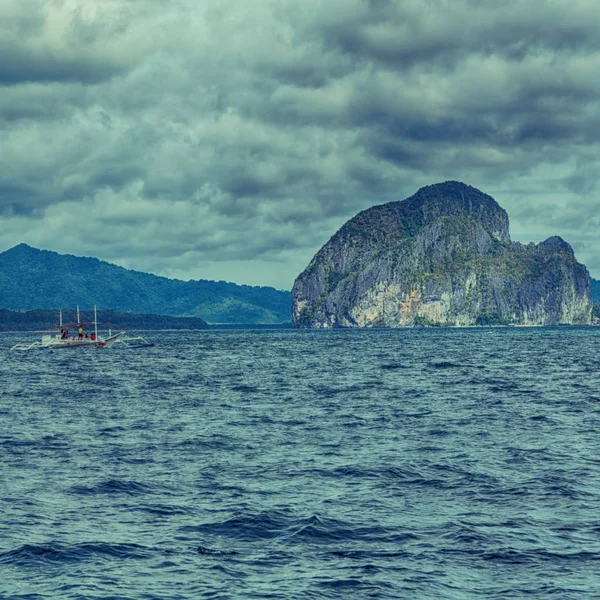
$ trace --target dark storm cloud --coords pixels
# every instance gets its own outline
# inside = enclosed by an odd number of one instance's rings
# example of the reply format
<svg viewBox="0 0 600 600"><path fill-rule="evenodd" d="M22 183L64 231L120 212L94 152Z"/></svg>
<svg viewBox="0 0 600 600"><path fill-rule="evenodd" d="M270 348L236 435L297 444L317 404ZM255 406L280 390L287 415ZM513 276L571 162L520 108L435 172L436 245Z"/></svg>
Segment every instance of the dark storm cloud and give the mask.
<svg viewBox="0 0 600 600"><path fill-rule="evenodd" d="M515 236L537 240L562 232L578 249L578 259L591 260L600 249L594 238L600 128L600 47L598 10L592 0L511 2L424 0L232 1L78 0L11 0L0 7L0 133L2 137L0 210L4 247L23 241L56 250L98 256L135 267L182 277L201 277L220 268L246 281L289 287L297 273L343 222L367 206L409 196L421 185L458 178L491 193L509 212Z"/></svg>
<svg viewBox="0 0 600 600"><path fill-rule="evenodd" d="M0 85L13 85L26 82L78 81L84 83L97 83L105 80L125 70L127 66L109 61L98 61L90 57L77 57L73 56L57 57L50 54L22 51L6 44L0 44Z"/></svg>
<svg viewBox="0 0 600 600"><path fill-rule="evenodd" d="M565 178L564 183L566 188L579 196L588 197L598 191L598 184L600 181L600 164L596 156L589 155L584 151L578 155L575 167L571 175Z"/></svg>
<svg viewBox="0 0 600 600"><path fill-rule="evenodd" d="M74 108L84 109L86 102L85 86L73 85L67 86L57 83L53 84L43 83L30 83L16 86L0 87L0 127L15 127L18 121L28 121L32 123L39 123L47 121L59 122L70 117ZM8 122L3 125L2 121Z"/></svg>
<svg viewBox="0 0 600 600"><path fill-rule="evenodd" d="M132 67L140 56L140 51L149 48L148 40L132 29L130 20L132 16L131 7L127 3L102 0L96 3L62 1L46 2L39 0L9 0L0 7L0 86L32 82L80 82L84 84L100 83L125 72ZM130 48L131 41L139 43L137 48Z"/></svg>
<svg viewBox="0 0 600 600"><path fill-rule="evenodd" d="M335 14L329 11L322 24L329 44L334 44L346 53L388 64L396 69L419 68L425 63L434 63L437 67L448 68L460 60L475 53L502 56L512 60L519 60L528 55L549 51L553 53L586 51L597 46L598 13L593 2L576 2L572 3L535 1L527 2L466 2L426 1L408 2L361 2L349 3L354 8Z"/></svg>
<svg viewBox="0 0 600 600"><path fill-rule="evenodd" d="M0 196L2 199L2 204L0 204L0 215L9 216L29 216L34 214L38 209L40 202L40 196L39 192L29 185L20 184L17 182L0 179Z"/></svg>

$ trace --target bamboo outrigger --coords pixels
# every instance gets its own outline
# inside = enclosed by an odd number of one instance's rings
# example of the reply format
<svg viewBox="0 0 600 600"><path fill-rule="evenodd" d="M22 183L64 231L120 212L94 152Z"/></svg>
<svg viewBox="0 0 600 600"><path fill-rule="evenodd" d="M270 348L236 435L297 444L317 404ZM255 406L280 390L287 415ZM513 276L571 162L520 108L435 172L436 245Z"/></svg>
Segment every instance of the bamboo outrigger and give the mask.
<svg viewBox="0 0 600 600"><path fill-rule="evenodd" d="M35 349L87 348L109 348L113 346L125 332L123 331L113 335L109 332L108 337L103 337L98 334L97 313L95 305L94 307L94 333L84 338L82 332L75 336L69 336L68 329L63 326L62 319L62 311L59 312L59 322L58 330L55 334L51 331L43 334L40 338L27 342L19 342L10 349L23 351ZM80 318L79 308L77 305L77 328L82 331L82 325Z"/></svg>

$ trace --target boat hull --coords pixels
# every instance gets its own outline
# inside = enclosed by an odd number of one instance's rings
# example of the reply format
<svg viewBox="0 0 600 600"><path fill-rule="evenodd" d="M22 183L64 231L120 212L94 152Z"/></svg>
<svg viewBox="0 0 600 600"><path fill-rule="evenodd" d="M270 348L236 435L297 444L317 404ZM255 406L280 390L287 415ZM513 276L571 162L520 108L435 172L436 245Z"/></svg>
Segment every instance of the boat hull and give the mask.
<svg viewBox="0 0 600 600"><path fill-rule="evenodd" d="M107 338L100 338L93 340L89 338L80 339L78 338L70 338L62 339L58 337L47 336L43 336L41 340L30 343L20 343L13 346L12 350L48 349L103 348L109 348L126 332L122 331Z"/></svg>
<svg viewBox="0 0 600 600"><path fill-rule="evenodd" d="M111 347L118 338L126 332L119 332L119 333L104 339L100 338L95 340L88 338L81 339L75 338L71 338L63 340L61 339L54 339L46 345L42 345L42 347L52 349L75 348L106 348Z"/></svg>

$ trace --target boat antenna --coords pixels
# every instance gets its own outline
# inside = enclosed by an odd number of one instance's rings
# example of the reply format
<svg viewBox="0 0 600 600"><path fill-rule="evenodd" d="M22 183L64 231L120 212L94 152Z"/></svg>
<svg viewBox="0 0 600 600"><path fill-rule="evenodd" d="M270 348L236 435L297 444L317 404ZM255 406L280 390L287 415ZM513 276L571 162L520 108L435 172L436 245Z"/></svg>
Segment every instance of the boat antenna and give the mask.
<svg viewBox="0 0 600 600"><path fill-rule="evenodd" d="M95 330L94 328L95 334L95 338L97 341L98 337L97 318L97 312L96 305L94 305L94 324Z"/></svg>

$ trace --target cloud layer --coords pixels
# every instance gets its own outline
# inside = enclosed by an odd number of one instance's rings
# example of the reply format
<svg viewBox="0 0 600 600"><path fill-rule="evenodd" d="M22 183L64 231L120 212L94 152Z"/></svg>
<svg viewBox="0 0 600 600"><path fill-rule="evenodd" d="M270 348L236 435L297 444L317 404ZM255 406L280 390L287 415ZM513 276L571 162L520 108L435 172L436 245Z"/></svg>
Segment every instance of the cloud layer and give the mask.
<svg viewBox="0 0 600 600"><path fill-rule="evenodd" d="M174 0L10 0L0 6L0 251L22 241L41 248L97 257L129 267L180 278L211 278L288 288L312 256L347 219L368 206L409 196L422 185L458 178L494 196L510 213L514 238L530 242L558 233L574 245L578 258L600 277L599 199L600 80L600 14L592 0L512 0L501 4L479 0L306 0L300 3L289 0Z"/></svg>

